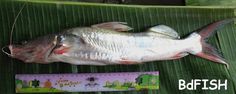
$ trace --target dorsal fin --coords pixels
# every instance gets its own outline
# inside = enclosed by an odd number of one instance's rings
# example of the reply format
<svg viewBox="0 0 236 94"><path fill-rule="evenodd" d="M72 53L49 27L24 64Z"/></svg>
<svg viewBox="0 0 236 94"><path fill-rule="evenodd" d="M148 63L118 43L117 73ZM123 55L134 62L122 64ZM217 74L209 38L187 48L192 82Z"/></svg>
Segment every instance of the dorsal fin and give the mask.
<svg viewBox="0 0 236 94"><path fill-rule="evenodd" d="M105 23L101 23L90 26L93 27L107 29L117 31L128 31L134 29L126 25L128 23L124 22L103 22Z"/></svg>
<svg viewBox="0 0 236 94"><path fill-rule="evenodd" d="M157 35L156 36L168 38L179 39L180 37L176 31L170 27L165 25L159 25L152 27L147 30L149 35L155 35L153 36Z"/></svg>

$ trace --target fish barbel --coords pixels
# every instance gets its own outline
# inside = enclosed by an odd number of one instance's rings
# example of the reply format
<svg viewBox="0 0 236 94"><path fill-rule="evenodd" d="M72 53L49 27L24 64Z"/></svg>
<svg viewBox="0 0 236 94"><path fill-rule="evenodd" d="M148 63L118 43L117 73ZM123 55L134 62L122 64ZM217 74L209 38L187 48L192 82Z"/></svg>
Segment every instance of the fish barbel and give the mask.
<svg viewBox="0 0 236 94"><path fill-rule="evenodd" d="M223 58L219 55L216 49L206 42L207 38L208 38L217 30L221 27L233 21L233 19L227 19L223 20L217 21L195 31L186 38L181 38L175 30L165 25L159 25L152 27L148 29L144 32L137 33L133 33L125 32L133 29L122 22L109 22L98 24L93 25L89 27L80 27L72 28L60 33L56 34L47 35L28 42L21 45L9 45L10 55L13 59L14 58L21 60L25 62L30 62L41 63L45 64L53 62L63 62L78 65L99 65L122 64L139 64L145 62L163 60L170 60L177 59L181 58L190 54L198 56L215 62L227 65Z"/></svg>

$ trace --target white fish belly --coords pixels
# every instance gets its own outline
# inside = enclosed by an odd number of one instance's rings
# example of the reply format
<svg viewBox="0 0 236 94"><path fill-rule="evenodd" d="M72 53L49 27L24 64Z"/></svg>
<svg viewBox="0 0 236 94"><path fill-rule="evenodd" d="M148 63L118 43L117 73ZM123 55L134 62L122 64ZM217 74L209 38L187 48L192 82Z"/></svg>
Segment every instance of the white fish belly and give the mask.
<svg viewBox="0 0 236 94"><path fill-rule="evenodd" d="M129 57L130 60L133 60L139 62L155 61L158 60L166 60L175 59L175 56L179 55L184 56L188 55L187 50L193 45L189 45L188 41L184 40L176 40L160 38L156 38L155 40L151 40L151 43L150 40L138 40L140 41L136 43L142 43L136 45L141 45L134 48L130 48L128 52L130 53L126 53L127 57Z"/></svg>

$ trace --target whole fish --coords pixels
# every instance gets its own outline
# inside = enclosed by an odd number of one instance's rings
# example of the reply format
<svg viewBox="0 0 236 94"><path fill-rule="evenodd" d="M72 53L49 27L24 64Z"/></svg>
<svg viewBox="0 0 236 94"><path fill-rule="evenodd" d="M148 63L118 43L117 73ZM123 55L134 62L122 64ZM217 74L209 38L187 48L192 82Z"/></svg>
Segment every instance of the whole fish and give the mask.
<svg viewBox="0 0 236 94"><path fill-rule="evenodd" d="M198 56L215 62L227 65L223 58L219 55L216 49L206 42L207 38L208 38L220 27L233 21L233 19L226 19L224 20L217 21L195 31L186 38L181 38L175 30L165 25L159 25L152 27L148 29L144 32L137 33L133 33L125 32L133 29L122 22L107 22L93 25L89 27L80 27L72 28L60 33L56 34L47 35L28 42L21 45L15 45L13 44L8 46L10 53L10 57L18 59L27 62L41 63L45 64L53 62L63 62L78 65L99 65L122 64L139 64L145 62L163 60L170 60L177 59L181 58L190 54Z"/></svg>

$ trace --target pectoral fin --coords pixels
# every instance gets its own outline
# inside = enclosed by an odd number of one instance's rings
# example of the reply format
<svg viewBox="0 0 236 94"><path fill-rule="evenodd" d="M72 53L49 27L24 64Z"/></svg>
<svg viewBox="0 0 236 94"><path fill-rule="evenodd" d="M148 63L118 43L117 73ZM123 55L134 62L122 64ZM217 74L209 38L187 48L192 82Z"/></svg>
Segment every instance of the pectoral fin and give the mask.
<svg viewBox="0 0 236 94"><path fill-rule="evenodd" d="M147 30L148 34L148 35L152 35L160 37L170 38L175 39L179 39L180 37L176 31L168 26L164 25L159 25L152 27Z"/></svg>
<svg viewBox="0 0 236 94"><path fill-rule="evenodd" d="M128 31L134 29L126 25L128 23L124 22L106 22L104 23L97 24L90 26L96 28L100 28L112 30L117 31Z"/></svg>

